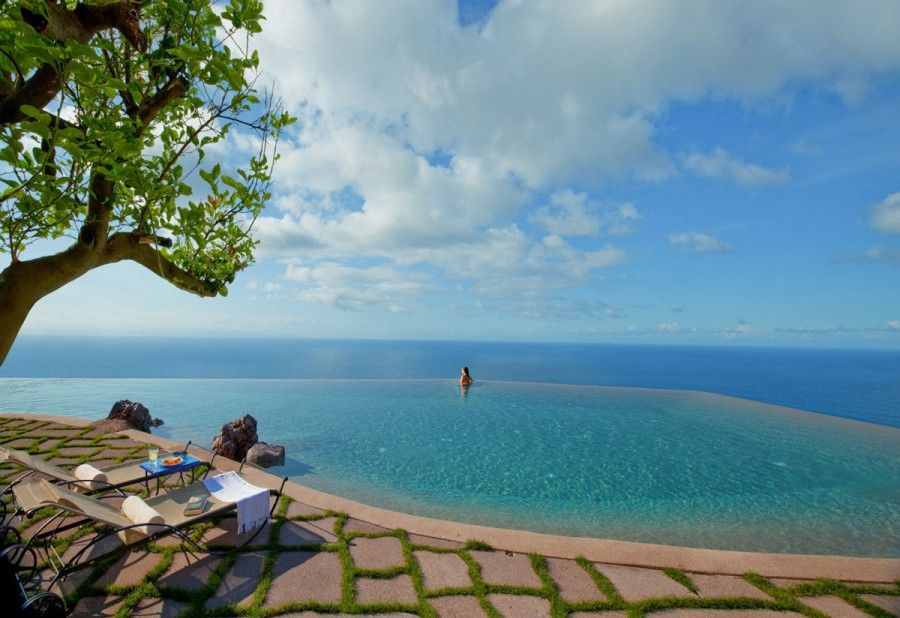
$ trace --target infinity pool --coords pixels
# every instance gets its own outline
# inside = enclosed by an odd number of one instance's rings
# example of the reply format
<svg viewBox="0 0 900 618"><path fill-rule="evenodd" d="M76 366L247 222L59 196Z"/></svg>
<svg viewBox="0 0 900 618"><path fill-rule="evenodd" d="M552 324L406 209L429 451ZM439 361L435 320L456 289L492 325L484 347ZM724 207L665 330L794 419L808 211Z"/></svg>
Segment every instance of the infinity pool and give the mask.
<svg viewBox="0 0 900 618"><path fill-rule="evenodd" d="M161 434L207 444L220 424L247 412L259 420L260 439L287 446L287 473L301 484L366 503L410 513L467 522L552 533L737 550L900 557L900 430L703 393L671 391L479 381L465 396L449 381L135 380L32 380L0 379L0 409L37 411L97 418L119 397L140 400L166 421Z"/></svg>

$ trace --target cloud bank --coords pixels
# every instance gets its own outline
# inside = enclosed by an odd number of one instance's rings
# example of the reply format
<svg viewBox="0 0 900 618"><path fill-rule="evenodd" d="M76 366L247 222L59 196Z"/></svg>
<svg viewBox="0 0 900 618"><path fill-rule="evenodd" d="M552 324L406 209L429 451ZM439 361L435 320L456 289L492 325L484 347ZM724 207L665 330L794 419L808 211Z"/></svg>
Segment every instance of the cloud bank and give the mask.
<svg viewBox="0 0 900 618"><path fill-rule="evenodd" d="M604 280L605 273L629 260L624 238L639 232L645 216L639 201L609 201L603 191L619 182L660 183L685 175L734 183L739 187L765 187L791 182L788 167L749 161L734 149L671 149L658 136L672 104L727 100L750 106L805 86L857 103L877 75L900 68L900 5L889 1L857 5L810 1L786 2L698 1L675 4L646 1L501 2L485 20L465 26L458 22L456 3L448 0L398 0L394 2L269 0L265 30L257 39L263 69L300 122L283 143L276 181L277 201L256 226L263 256L286 257L284 279L298 286L297 299L348 308L376 302L393 306L396 294L409 298L434 286L458 285L483 295L518 295L541 288L562 296ZM670 245L692 252L727 253L732 246L705 233L670 231ZM900 229L896 193L874 210L872 226L892 233ZM399 292L384 288L389 277L417 283ZM362 257L372 261L363 267L351 264Z"/></svg>

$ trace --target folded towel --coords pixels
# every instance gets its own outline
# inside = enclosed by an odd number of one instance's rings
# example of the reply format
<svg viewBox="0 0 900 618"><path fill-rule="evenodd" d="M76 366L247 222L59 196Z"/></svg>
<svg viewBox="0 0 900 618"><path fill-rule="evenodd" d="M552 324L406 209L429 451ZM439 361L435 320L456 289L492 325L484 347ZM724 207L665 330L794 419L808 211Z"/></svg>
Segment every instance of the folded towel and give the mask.
<svg viewBox="0 0 900 618"><path fill-rule="evenodd" d="M73 472L73 476L80 481L85 481L81 486L85 487L90 490L97 490L107 486L108 477L105 473L88 463L84 463L75 468Z"/></svg>
<svg viewBox="0 0 900 618"><path fill-rule="evenodd" d="M161 514L150 506L145 503L140 497L132 495L126 498L123 502L121 508L124 515L134 524L145 524L135 529L145 534L150 535L161 530L158 526L147 525L150 524L165 524L165 519Z"/></svg>
<svg viewBox="0 0 900 618"><path fill-rule="evenodd" d="M245 533L268 522L269 510L268 490L253 485L247 482L234 472L227 472L204 480L204 485L216 499L225 502L236 503L238 533Z"/></svg>

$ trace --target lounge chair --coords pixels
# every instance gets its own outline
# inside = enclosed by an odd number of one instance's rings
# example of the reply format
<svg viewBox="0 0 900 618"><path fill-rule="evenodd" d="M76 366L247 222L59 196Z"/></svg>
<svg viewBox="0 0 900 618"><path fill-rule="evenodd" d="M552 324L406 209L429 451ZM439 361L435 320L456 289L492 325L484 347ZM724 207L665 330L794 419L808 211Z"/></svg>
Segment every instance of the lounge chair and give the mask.
<svg viewBox="0 0 900 618"><path fill-rule="evenodd" d="M90 520L107 528L86 542L66 561L48 546L45 557L55 574L48 584L48 590L72 572L93 566L122 549L118 542L108 551L110 537L119 537L126 550L134 550L164 536L175 536L181 541L186 551L201 550L200 546L184 531L191 525L223 515L236 509L236 503L219 501L200 481L149 498L138 506L137 516L124 505L113 506L104 500L115 497L109 493L101 496L89 496L41 479L18 484L13 491L22 513L27 516L47 506L75 516L81 520ZM207 505L198 515L184 515L184 508L192 496L207 495ZM33 543L37 537L33 537L25 544L6 548L15 556L26 556L36 551ZM278 488L268 488L270 495L280 496L288 477L283 477ZM262 527L245 539L244 544L250 543ZM277 499L268 512L270 517L274 512ZM134 495L125 500L141 500ZM141 516L154 515L141 522Z"/></svg>
<svg viewBox="0 0 900 618"><path fill-rule="evenodd" d="M15 485L39 473L59 483L68 485L86 493L94 493L118 489L139 483L146 483L155 477L139 466L143 462L128 462L95 469L103 475L97 478L79 478L74 472L70 472L47 461L23 451L0 446L0 463L12 463L23 467L28 470L11 482L0 494L6 494ZM207 472L212 466L212 460L202 462L199 467L205 467ZM161 451L158 456L163 459L173 454ZM191 444L189 440L182 452L186 453Z"/></svg>
<svg viewBox="0 0 900 618"><path fill-rule="evenodd" d="M156 493L160 490L160 477L174 473L162 468L154 474L141 467L144 462L127 462L101 468L89 468L100 476L77 477L81 466L72 472L23 451L0 446L0 463L12 463L27 469L0 491L0 545L6 538L12 543L21 543L21 537L15 527L19 510L15 500L5 500L7 496L14 493L14 488L22 482L43 475L58 484L73 488L86 494L96 494L116 490L122 498L121 488L143 483L149 494L151 480L156 479ZM66 525L59 524L57 528L52 529L49 527L60 519L57 515L46 520L36 533L38 537L49 536L81 525L83 521L72 521ZM199 460L192 473L203 469L204 478L211 468L216 456L214 452L209 460ZM181 453L187 453L192 442L188 441ZM173 454L161 450L159 457L164 458Z"/></svg>

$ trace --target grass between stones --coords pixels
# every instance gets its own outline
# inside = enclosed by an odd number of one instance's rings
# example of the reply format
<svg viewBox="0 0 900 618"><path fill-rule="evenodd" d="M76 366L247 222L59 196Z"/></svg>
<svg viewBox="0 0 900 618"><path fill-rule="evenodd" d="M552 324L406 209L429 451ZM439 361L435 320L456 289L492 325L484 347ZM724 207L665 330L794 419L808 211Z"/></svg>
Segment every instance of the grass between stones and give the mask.
<svg viewBox="0 0 900 618"><path fill-rule="evenodd" d="M819 618L825 614L803 604L801 597L835 595L870 616L888 617L892 614L862 599L860 595L900 596L900 580L890 589L878 586L849 584L827 579L780 588L759 574L746 573L744 579L772 597L768 599L745 598L661 597L628 602L598 567L582 556L575 559L597 587L597 600L569 602L563 598L543 555L529 554L530 563L542 586L535 587L487 584L482 577L481 567L471 551L493 551L487 543L471 539L459 548L446 548L411 542L408 533L401 529L376 532L345 531L348 514L334 511L287 517L291 498L283 497L277 506L267 537L242 548L206 546L206 550L221 550L223 559L212 568L206 583L191 591L161 584L159 580L171 568L176 553L186 548L153 543L145 550L160 556L157 564L135 585L98 585L98 581L121 556L124 550L99 563L65 598L71 608L79 599L94 596L115 596L123 601L115 616L126 618L146 599L169 599L186 604L181 615L188 618L204 618L212 616L246 616L261 618L292 612L309 611L323 613L369 614L406 612L429 618L438 616L431 601L446 596L466 595L475 598L489 618L500 618L500 613L490 600L490 594L521 595L548 600L552 618L562 618L576 611L622 611L632 618L660 610L682 608L728 610L762 609L797 612L810 617ZM0 420L0 445L24 439L15 447L50 460L59 456L65 446L97 447L62 466L70 469L103 453L118 462L144 458L144 445L110 450L118 435L89 436L90 428L72 428L63 436L64 425L26 419L4 418ZM341 565L340 602L325 603L308 599L297 599L274 608L264 604L275 577L275 563L281 553L288 551L330 552L336 555ZM262 566L248 603L214 606L210 604L221 584L242 553L255 552L263 554ZM422 570L413 552L417 551L456 555L465 563L471 585L427 590ZM353 561L349 546L354 539L396 537L402 548L403 563L383 569L360 568ZM416 603L391 602L359 603L357 581L362 578L386 580L407 574L416 594ZM282 527L289 522L310 522L333 518L336 541L301 545L288 545L278 542ZM53 541L53 548L61 555L75 541L95 531L89 524ZM666 575L696 595L698 591L690 576L674 566L662 570ZM6 463L0 467L0 482L9 483L22 471ZM201 543L204 533L216 525L206 521L192 529L192 539ZM53 513L48 510L17 526L21 533ZM47 436L33 435L39 430L50 431Z"/></svg>

